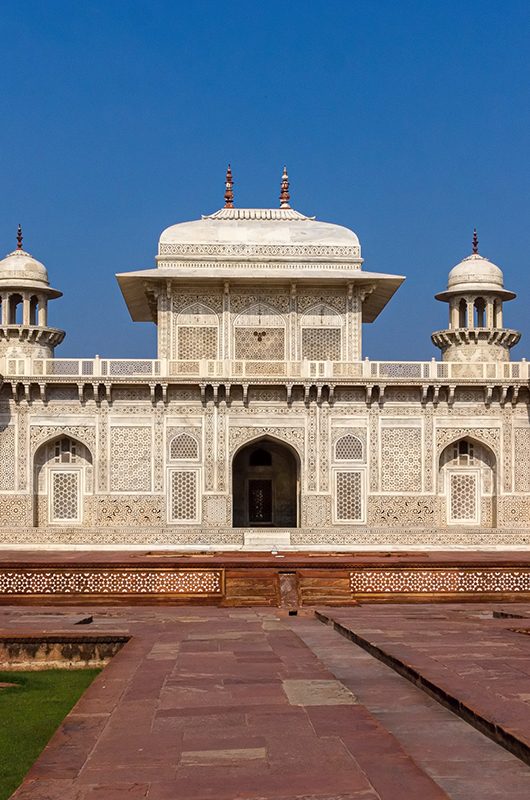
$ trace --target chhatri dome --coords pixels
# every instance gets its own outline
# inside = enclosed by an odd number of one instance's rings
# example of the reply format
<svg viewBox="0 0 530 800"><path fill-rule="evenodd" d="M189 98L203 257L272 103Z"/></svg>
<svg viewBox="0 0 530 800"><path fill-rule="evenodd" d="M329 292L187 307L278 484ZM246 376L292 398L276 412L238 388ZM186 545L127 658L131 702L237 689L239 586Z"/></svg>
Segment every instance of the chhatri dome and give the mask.
<svg viewBox="0 0 530 800"><path fill-rule="evenodd" d="M504 288L504 279L502 269L478 253L478 238L476 228L473 233L472 253L449 271L447 290L435 295L436 299L449 303L449 328L433 332L431 339L434 344L442 350L442 358L447 361L469 361L480 362L505 361L509 360L509 350L520 340L520 333L503 326L503 302L514 299L516 294Z"/></svg>
<svg viewBox="0 0 530 800"><path fill-rule="evenodd" d="M47 270L43 264L22 248L22 231L19 224L17 235L17 248L0 260L0 291L5 287L11 287L46 290L46 296L55 298L61 297L62 293L49 287L49 283Z"/></svg>
<svg viewBox="0 0 530 800"><path fill-rule="evenodd" d="M495 264L478 252L478 237L475 229L473 237L473 252L449 271L447 290L436 295L436 299L447 300L452 296L467 292L492 292L506 300L515 298L516 294L504 288L504 278L502 270Z"/></svg>

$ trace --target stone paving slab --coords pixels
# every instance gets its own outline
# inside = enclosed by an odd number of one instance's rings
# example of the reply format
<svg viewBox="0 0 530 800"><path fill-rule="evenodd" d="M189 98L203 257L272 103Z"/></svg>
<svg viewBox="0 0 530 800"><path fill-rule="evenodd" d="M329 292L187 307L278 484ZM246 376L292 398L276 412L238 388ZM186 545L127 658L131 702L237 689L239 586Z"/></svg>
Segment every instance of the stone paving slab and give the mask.
<svg viewBox="0 0 530 800"><path fill-rule="evenodd" d="M114 800L125 798L156 800L395 800L498 800L529 800L530 768L439 704L427 694L308 613L294 618L271 609L227 609L162 607L98 608L89 633L119 633L131 637L75 706L13 796L14 800ZM528 637L508 632L513 625L530 625L523 618L496 619L481 606L369 606L330 612L379 642L388 641L401 655L414 656L439 679L458 675L460 689L473 695L476 702L494 686L498 710L521 728L528 726ZM0 634L34 632L78 633L79 608L44 609L0 608ZM529 606L498 606L523 616Z"/></svg>
<svg viewBox="0 0 530 800"><path fill-rule="evenodd" d="M353 691L331 672L291 626L288 617L269 610L237 611L188 607L185 614L172 607L127 609L114 607L95 611L91 634L110 629L132 637L87 690L29 772L13 800L79 800L139 798L150 800L327 800L398 800L402 797L441 800L449 796L405 751L398 741L355 698ZM35 630L43 612L9 608L0 612L1 632ZM71 607L47 618L56 632L72 630L78 611ZM324 627L312 618L309 623L318 631ZM396 795L396 775L404 788Z"/></svg>
<svg viewBox="0 0 530 800"><path fill-rule="evenodd" d="M490 606L487 614L483 605L447 605L442 609L424 604L413 607L393 604L382 606L365 606L352 609L336 609L319 612L320 619L333 623L336 628L414 682L419 684L462 716L530 764L530 637L513 631L515 627L530 630L529 605ZM502 617L501 611L506 611L512 616Z"/></svg>
<svg viewBox="0 0 530 800"><path fill-rule="evenodd" d="M362 711L371 715L387 733L395 737L412 763L421 768L442 787L453 800L527 800L530 795L530 768L506 750L487 738L409 681L344 637L338 643L336 634L331 627L322 625L319 630L305 618L291 620L291 626L335 676L357 695L358 706L340 709L340 714ZM362 768L369 768L372 759L378 756L379 770L373 771L376 790L407 798L407 762L402 760L396 770L388 770L389 761L384 752L377 753L375 744L366 734L361 742L357 741L355 757ZM330 733L333 725L342 725L339 717L323 721ZM309 714L321 716L321 709L310 710ZM322 722L317 719L312 723L318 726ZM384 740L378 736L379 748ZM369 746L363 753L365 741Z"/></svg>

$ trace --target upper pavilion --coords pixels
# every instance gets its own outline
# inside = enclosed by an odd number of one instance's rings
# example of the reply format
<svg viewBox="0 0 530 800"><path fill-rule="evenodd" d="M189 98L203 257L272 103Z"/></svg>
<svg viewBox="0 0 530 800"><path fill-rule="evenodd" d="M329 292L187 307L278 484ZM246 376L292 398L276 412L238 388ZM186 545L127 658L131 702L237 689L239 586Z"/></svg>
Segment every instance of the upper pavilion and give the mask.
<svg viewBox="0 0 530 800"><path fill-rule="evenodd" d="M233 183L228 170L224 208L197 220L175 224L165 229L160 236L155 268L119 274L117 278L133 320L157 322L157 296L171 285L177 292L180 287L193 285L199 290L211 291L212 287L231 285L244 286L289 287L330 289L344 287L345 291L360 293L362 297L362 322L373 322L404 280L402 276L371 272L362 269L361 247L358 236L347 227L317 220L290 207L288 177L284 170L279 208L235 208L233 204Z"/></svg>

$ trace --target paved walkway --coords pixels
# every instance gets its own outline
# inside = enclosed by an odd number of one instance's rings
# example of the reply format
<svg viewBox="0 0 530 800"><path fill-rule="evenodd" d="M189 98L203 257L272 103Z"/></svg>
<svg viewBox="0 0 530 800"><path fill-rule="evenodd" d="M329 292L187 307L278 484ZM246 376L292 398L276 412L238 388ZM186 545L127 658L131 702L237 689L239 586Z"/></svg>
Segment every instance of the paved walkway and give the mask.
<svg viewBox="0 0 530 800"><path fill-rule="evenodd" d="M13 796L18 800L109 800L147 798L151 800L347 800L443 800L492 800L503 797L519 800L530 797L530 769L352 643L310 616L292 618L271 610L182 608L97 608L89 633L128 633L132 637L84 695L30 771L22 787ZM86 608L36 609L5 607L0 610L0 627L3 633L32 631L80 633L74 622L86 613ZM487 792L479 772L479 764L489 766ZM374 607L364 607L368 616Z"/></svg>

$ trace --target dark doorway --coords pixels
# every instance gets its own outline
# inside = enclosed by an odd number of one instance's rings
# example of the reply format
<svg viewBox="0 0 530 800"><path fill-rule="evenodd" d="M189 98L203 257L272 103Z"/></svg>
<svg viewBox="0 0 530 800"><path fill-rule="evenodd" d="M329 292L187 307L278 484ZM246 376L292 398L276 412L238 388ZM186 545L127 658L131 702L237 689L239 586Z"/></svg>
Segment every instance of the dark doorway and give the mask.
<svg viewBox="0 0 530 800"><path fill-rule="evenodd" d="M299 461L292 449L274 439L263 438L244 447L236 454L233 464L233 527L296 527L298 523Z"/></svg>

